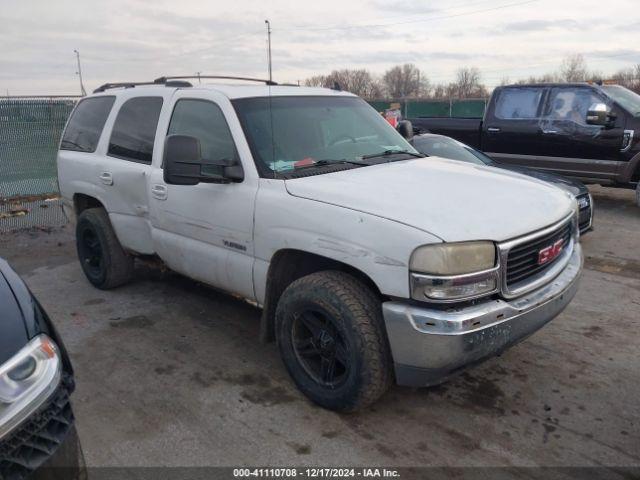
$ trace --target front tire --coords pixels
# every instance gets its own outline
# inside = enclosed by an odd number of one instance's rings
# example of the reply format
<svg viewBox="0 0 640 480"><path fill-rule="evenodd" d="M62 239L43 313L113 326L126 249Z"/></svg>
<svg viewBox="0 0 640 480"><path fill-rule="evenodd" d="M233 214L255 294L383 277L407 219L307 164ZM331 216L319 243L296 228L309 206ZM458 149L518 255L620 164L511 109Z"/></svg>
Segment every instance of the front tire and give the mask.
<svg viewBox="0 0 640 480"><path fill-rule="evenodd" d="M133 276L134 258L125 252L120 244L112 227L107 212L102 208L85 209L79 216L76 227L76 243L78 256L83 270L89 282L99 289L111 289L129 282Z"/></svg>
<svg viewBox="0 0 640 480"><path fill-rule="evenodd" d="M392 380L391 359L379 300L368 287L350 275L337 271L325 271L311 274L291 283L280 298L276 311L276 338L285 366L300 390L311 400L321 406L335 411L355 411L371 405L386 392Z"/></svg>

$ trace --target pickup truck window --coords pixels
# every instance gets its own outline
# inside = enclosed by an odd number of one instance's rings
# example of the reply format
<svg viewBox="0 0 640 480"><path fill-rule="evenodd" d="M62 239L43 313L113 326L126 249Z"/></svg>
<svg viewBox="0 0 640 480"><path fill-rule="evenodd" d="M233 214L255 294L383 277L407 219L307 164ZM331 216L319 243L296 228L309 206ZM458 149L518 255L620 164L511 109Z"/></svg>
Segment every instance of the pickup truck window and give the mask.
<svg viewBox="0 0 640 480"><path fill-rule="evenodd" d="M60 147L63 150L68 150L84 152L95 152L99 140L105 123L115 100L115 96L102 96L81 100L76 107L69 121L63 136Z"/></svg>
<svg viewBox="0 0 640 480"><path fill-rule="evenodd" d="M234 141L224 115L219 106L209 100L191 99L181 99L176 104L173 111L167 135L177 134L193 136L199 139L203 159L209 161L218 161L225 160L229 162L236 161L238 157ZM209 165L205 168L210 169L209 173L222 174L222 166Z"/></svg>
<svg viewBox="0 0 640 480"><path fill-rule="evenodd" d="M282 173L291 172L298 168L316 165L325 166L335 163L352 162L353 168L367 164L361 160L368 155L380 154L387 151L417 153L377 112L361 99L354 97L329 97L281 96L238 99L233 102L260 174L269 177Z"/></svg>
<svg viewBox="0 0 640 480"><path fill-rule="evenodd" d="M163 101L162 97L137 97L126 101L121 107L116 118L109 143L108 154L110 156L141 163L150 164L152 159L155 136Z"/></svg>
<svg viewBox="0 0 640 480"><path fill-rule="evenodd" d="M544 116L544 121L561 122L568 122L587 127L586 118L587 112L590 106L595 103L608 103L605 98L597 94L597 92L589 88L556 87L551 89L546 106ZM588 126L600 131L600 127Z"/></svg>
<svg viewBox="0 0 640 480"><path fill-rule="evenodd" d="M640 117L640 95L624 87L617 85L607 85L600 88L606 93L606 94L631 114L636 117Z"/></svg>
<svg viewBox="0 0 640 480"><path fill-rule="evenodd" d="M538 118L538 111L544 88L529 88L519 87L517 88L505 88L500 91L499 96L496 102L495 113L496 117L502 119L533 119Z"/></svg>

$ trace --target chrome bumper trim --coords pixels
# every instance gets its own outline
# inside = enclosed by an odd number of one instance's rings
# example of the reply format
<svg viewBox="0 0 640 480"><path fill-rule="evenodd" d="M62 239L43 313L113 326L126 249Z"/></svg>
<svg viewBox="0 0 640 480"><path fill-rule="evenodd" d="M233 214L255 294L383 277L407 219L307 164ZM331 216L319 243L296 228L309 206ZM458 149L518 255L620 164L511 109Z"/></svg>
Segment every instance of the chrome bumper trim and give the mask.
<svg viewBox="0 0 640 480"><path fill-rule="evenodd" d="M425 386L441 383L453 374L465 367L496 355L535 332L559 314L567 305L576 293L582 268L582 253L580 245L576 244L563 271L550 283L528 294L512 300L490 300L471 306L446 309L433 309L395 301L383 303L383 313L396 371L396 380L400 385Z"/></svg>

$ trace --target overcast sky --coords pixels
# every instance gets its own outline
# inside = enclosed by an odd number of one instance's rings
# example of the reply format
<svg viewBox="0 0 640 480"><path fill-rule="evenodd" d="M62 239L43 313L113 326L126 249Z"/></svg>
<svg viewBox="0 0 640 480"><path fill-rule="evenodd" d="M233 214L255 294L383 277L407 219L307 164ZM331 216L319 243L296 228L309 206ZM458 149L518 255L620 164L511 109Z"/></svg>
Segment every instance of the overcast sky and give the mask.
<svg viewBox="0 0 640 480"><path fill-rule="evenodd" d="M640 13L636 0L442 0L422 1L400 0L297 0L108 0L0 0L0 94L56 94L79 93L73 49L81 51L83 77L88 91L107 81L142 81L169 74L230 74L265 77L267 73L265 19L271 20L274 80L291 82L338 68L366 68L377 74L396 63L415 62L434 83L451 80L460 66L478 66L487 85L494 86L503 78L516 79L557 69L564 55L582 53L590 68L607 73L640 62L640 46L637 41L640 28Z"/></svg>

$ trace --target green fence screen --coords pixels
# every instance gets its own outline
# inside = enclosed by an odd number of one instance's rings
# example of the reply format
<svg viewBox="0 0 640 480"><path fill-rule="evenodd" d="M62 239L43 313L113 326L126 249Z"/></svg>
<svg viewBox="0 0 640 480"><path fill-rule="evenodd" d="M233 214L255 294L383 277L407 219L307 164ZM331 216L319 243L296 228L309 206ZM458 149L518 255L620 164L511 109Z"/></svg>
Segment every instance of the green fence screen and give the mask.
<svg viewBox="0 0 640 480"><path fill-rule="evenodd" d="M75 98L0 98L0 231L29 226L50 225L62 222L61 213L55 198L58 192L56 158L59 141L67 119L76 102Z"/></svg>
<svg viewBox="0 0 640 480"><path fill-rule="evenodd" d="M389 108L391 103L398 103L401 105L402 113L405 118L428 117L446 117L469 118L482 118L486 105L486 99L463 99L441 100L414 100L409 99L400 101L390 100L377 100L369 101L369 104L378 111L381 112Z"/></svg>

